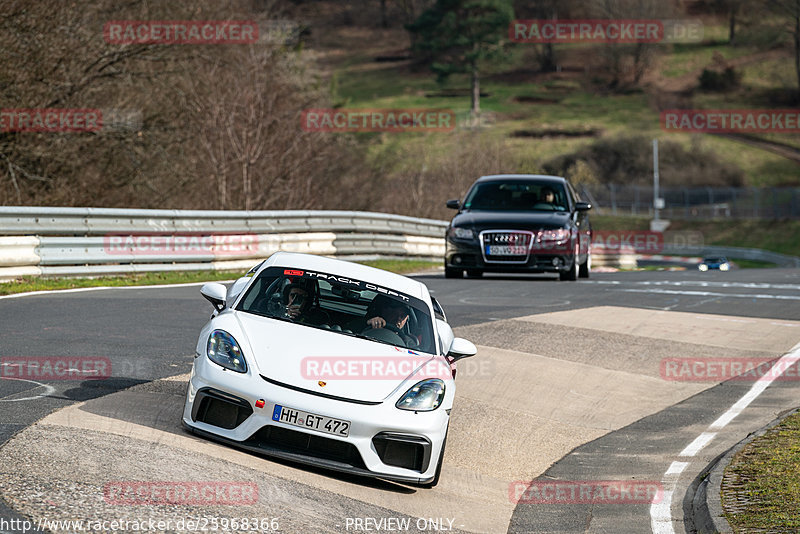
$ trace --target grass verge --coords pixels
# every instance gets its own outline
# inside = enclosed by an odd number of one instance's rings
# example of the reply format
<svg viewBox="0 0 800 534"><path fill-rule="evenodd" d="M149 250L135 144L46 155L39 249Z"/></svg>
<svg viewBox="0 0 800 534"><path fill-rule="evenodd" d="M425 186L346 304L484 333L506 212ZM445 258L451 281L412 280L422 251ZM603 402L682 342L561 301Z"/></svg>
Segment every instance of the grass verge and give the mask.
<svg viewBox="0 0 800 534"><path fill-rule="evenodd" d="M96 287L144 286L151 285L193 283L234 279L242 275L245 271L177 271L175 272L164 272L133 274L92 278L51 278L25 277L6 283L0 283L0 295L6 295L26 292ZM372 260L358 263L401 274L430 270L440 266L441 262L435 262L415 260Z"/></svg>
<svg viewBox="0 0 800 534"><path fill-rule="evenodd" d="M762 436L755 439L737 454L726 469L722 485L722 500L726 518L736 532L799 532L800 526L800 477L800 413L795 413Z"/></svg>
<svg viewBox="0 0 800 534"><path fill-rule="evenodd" d="M98 277L94 278L43 278L26 276L19 279L5 283L0 283L0 295L5 295L24 292L96 287L146 286L151 285L192 283L233 279L240 275L240 271L177 271L175 272L160 272Z"/></svg>
<svg viewBox="0 0 800 534"><path fill-rule="evenodd" d="M744 259L732 258L727 258L731 261L740 269L765 268L774 268L778 266L770 262L761 261Z"/></svg>
<svg viewBox="0 0 800 534"><path fill-rule="evenodd" d="M749 220L725 219L723 220L672 220L667 232L693 231L702 233L704 245L755 248L793 256L800 256L800 220ZM592 214L591 219L593 229L607 231L636 231L649 230L650 217L598 215ZM764 267L769 265L759 265Z"/></svg>
<svg viewBox="0 0 800 534"><path fill-rule="evenodd" d="M436 269L442 265L442 262L436 262L417 260L402 260L378 259L380 260L359 261L357 263L400 274L405 274L430 270Z"/></svg>

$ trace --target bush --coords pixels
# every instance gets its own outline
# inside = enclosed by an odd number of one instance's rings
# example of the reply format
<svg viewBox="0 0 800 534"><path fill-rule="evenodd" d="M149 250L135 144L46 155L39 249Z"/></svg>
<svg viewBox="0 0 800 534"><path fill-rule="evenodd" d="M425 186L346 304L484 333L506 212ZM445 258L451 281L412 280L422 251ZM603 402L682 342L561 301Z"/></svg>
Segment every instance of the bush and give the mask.
<svg viewBox="0 0 800 534"><path fill-rule="evenodd" d="M652 139L641 136L631 136L600 140L574 153L555 157L544 164L544 172L563 176L581 178L583 182L592 183L595 179L601 183L612 183L634 185L650 185L652 181ZM661 141L659 146L661 183L666 186L741 186L744 182L744 173L738 167L723 161L713 152L703 149L698 142L693 142L689 150L684 149L679 143L671 141Z"/></svg>
<svg viewBox="0 0 800 534"><path fill-rule="evenodd" d="M705 91L728 91L740 86L741 74L736 72L733 67L726 67L723 72L719 72L714 70L704 69L699 79L701 89Z"/></svg>

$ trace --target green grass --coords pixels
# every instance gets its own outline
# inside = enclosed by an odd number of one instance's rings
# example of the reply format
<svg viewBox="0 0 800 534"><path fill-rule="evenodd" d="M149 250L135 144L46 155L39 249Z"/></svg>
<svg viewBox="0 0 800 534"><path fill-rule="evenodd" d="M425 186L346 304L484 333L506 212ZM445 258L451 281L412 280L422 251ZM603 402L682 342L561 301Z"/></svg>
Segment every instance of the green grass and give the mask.
<svg viewBox="0 0 800 534"><path fill-rule="evenodd" d="M753 248L766 250L794 256L800 256L800 221L791 220L781 221L766 221L725 219L716 221L700 221L674 220L668 230L685 231L691 230L702 232L705 245L714 245Z"/></svg>
<svg viewBox="0 0 800 534"><path fill-rule="evenodd" d="M726 470L722 486L722 498L726 518L736 532L744 531L775 532L800 532L800 468L800 414L796 413L751 442L735 456ZM735 502L736 512L730 510Z"/></svg>
<svg viewBox="0 0 800 534"><path fill-rule="evenodd" d="M727 161L741 168L745 176L746 185L763 186L798 183L797 164L778 155L731 140L708 135L666 133L661 129L659 113L654 105L652 96L641 91L624 94L601 94L582 76L565 77L534 75L536 71L533 49L527 46L513 46L506 58L485 65L481 75L481 91L489 94L480 101L482 112L494 114L494 124L480 133L500 140L510 151L521 172L540 172L542 164L560 155L574 152L594 141L593 137L515 138L510 135L517 130L598 130L601 136L636 135L674 140L687 147L701 143ZM468 114L470 101L467 95L456 97L429 96L444 89L468 89L470 80L464 75L453 75L444 87L437 85L434 74L424 69L412 72L407 65L390 65L375 69L371 54L358 53L342 62L335 75L334 102L345 107L368 108L435 108L453 109L460 124ZM761 108L772 107L763 98L766 90L784 87L791 82L790 57L750 62L739 69L743 74L742 89L728 93L695 93L692 106L696 108ZM676 44L664 49L659 64L653 66L653 71L667 77L678 76L709 65L714 54L719 52L725 59L734 59L759 51L754 45L730 46L726 44L727 28L725 24L708 24L705 29L705 42L696 44ZM418 142L422 134L405 133L380 137L383 147ZM558 52L563 60L571 54L586 54L587 50L578 45L559 47ZM767 139L793 144L796 136L785 134L770 134ZM517 102L516 97L556 98L557 102ZM427 144L447 146L446 133L439 133ZM443 158L442 151L431 145L432 161ZM499 75L513 73L504 79Z"/></svg>
<svg viewBox="0 0 800 534"><path fill-rule="evenodd" d="M149 285L193 283L234 279L241 275L239 271L192 271L190 272L165 272L109 276L90 278L42 278L25 276L20 279L5 283L0 283L0 295L5 295L24 292L94 287L144 286Z"/></svg>
<svg viewBox="0 0 800 534"><path fill-rule="evenodd" d="M727 258L731 261L740 269L765 268L773 268L777 265L769 262L736 258Z"/></svg>
<svg viewBox="0 0 800 534"><path fill-rule="evenodd" d="M361 264L400 274L405 274L436 269L442 265L442 262L436 262L417 260L398 260L381 259L377 260L363 261L356 262Z"/></svg>
<svg viewBox="0 0 800 534"><path fill-rule="evenodd" d="M91 278L42 278L26 276L19 279L5 283L0 283L0 295L5 295L35 291L58 290L79 288L102 287L141 286L168 284L195 283L236 279L244 274L244 271L179 271L122 275ZM442 263L436 262L413 260L376 260L359 262L358 263L401 274L430 270L439 267Z"/></svg>
<svg viewBox="0 0 800 534"><path fill-rule="evenodd" d="M765 221L732 219L716 220L681 220L673 219L667 231L685 231L700 232L703 237L703 244L707 245L755 248L800 257L800 221L792 220ZM593 230L614 231L649 230L650 217L632 216L591 215L591 221ZM752 262L754 266L766 267L772 264L756 265L763 262ZM737 260L737 263L750 261L748 260Z"/></svg>

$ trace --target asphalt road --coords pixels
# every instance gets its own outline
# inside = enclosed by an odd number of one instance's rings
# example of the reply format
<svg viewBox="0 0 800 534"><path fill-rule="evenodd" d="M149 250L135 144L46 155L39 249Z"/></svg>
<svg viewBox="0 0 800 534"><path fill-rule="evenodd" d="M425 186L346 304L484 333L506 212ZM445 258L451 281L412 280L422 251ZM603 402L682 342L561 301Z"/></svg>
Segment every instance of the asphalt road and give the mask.
<svg viewBox="0 0 800 534"><path fill-rule="evenodd" d="M800 339L800 327L794 334L788 321L800 319L800 274L799 270L761 269L726 272L670 272L594 273L589 281L559 282L548 276L485 276L481 279L447 280L440 275L420 276L444 307L456 332L483 346L538 355L582 365L591 364L620 373L636 368L646 375L649 368L629 355L621 359L614 343L641 345L641 351L684 350L678 341L703 345L703 339L671 340L669 335L622 331L628 316L614 314L617 308L672 312L683 321L691 314L728 317L750 330L750 337L739 341L733 331L719 333L720 339L707 345L721 348L730 337L729 349L744 351L736 355L779 356ZM190 371L197 334L212 308L200 297L197 287L116 289L0 299L0 358L51 356L108 358L113 376L105 380L0 380L0 445L49 414L69 405ZM652 411L633 420L622 418L596 425L587 440L534 470L537 480L600 480L625 478L670 484L663 474L680 451L750 388L751 383L728 382L693 392L654 400ZM521 503L515 506L507 524L510 532L621 531L651 531L651 511L646 504L614 505L561 504L548 506ZM688 463L675 482L672 514L686 513L675 522L675 531L691 531L690 504L695 478L709 461L780 412L797 404L797 382L775 383ZM787 321L781 343L768 339L770 323ZM0 503L0 518L21 517ZM536 451L523 448L525 457L536 458ZM575 310L601 310L585 317ZM0 459L0 472L13 470ZM475 455L490 455L492 451L474 450ZM757 335L760 328L765 329L763 344ZM557 405L550 419L559 419ZM348 509L360 509L357 500ZM767 319L748 322L741 318ZM534 316L547 317L538 323Z"/></svg>

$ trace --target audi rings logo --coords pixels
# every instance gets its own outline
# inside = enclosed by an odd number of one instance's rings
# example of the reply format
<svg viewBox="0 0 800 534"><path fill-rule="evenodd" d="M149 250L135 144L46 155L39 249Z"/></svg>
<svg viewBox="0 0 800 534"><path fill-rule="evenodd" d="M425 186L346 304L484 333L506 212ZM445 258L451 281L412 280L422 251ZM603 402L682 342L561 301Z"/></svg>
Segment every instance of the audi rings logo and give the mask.
<svg viewBox="0 0 800 534"><path fill-rule="evenodd" d="M530 237L526 234L518 233L501 233L499 234L491 234L490 237L491 241L496 244L521 245L527 245Z"/></svg>

